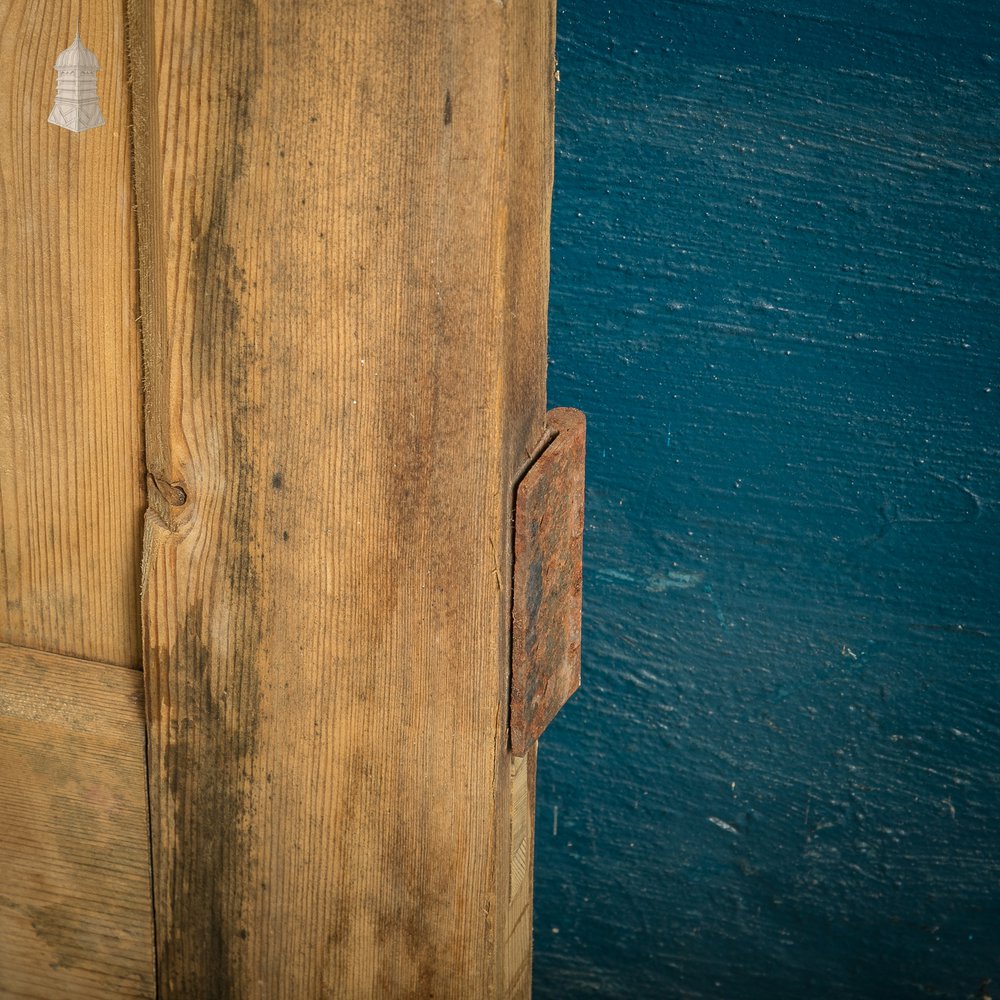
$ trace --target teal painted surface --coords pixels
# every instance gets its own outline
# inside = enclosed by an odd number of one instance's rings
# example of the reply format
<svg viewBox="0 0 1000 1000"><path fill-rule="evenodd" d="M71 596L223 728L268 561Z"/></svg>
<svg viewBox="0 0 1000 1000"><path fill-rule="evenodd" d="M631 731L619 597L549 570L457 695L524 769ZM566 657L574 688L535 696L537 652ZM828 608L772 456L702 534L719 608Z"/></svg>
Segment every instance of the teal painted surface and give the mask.
<svg viewBox="0 0 1000 1000"><path fill-rule="evenodd" d="M644 2L560 4L549 404L580 406L589 418L583 687L542 739L538 782L535 999L586 997L864 998L983 997L1000 992L1000 544L1000 13L993 3Z"/></svg>

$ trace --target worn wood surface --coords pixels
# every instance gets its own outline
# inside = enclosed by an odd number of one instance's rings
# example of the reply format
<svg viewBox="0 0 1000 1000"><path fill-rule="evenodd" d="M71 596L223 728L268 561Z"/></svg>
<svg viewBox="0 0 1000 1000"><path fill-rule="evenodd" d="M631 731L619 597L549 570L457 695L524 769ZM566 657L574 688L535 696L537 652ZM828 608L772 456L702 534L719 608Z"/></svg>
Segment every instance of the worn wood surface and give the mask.
<svg viewBox="0 0 1000 1000"><path fill-rule="evenodd" d="M3 0L0 7L0 268L0 641L117 664L138 665L140 652L138 606L139 556L143 505L140 361L135 318L134 246L124 44L124 11L110 0L44 3ZM78 13L85 41L102 63L97 83L107 125L78 136L46 123L55 93L54 59L72 40Z"/></svg>
<svg viewBox="0 0 1000 1000"><path fill-rule="evenodd" d="M541 0L493 2L154 5L137 0L130 6L130 46L135 94L149 467L155 483L146 527L143 608L160 991L164 997L527 996L530 980L530 878L511 887L512 849L523 863L533 760L512 766L507 750L511 484L543 430L554 8Z"/></svg>
<svg viewBox="0 0 1000 1000"><path fill-rule="evenodd" d="M137 671L0 645L0 998L20 999L150 997L154 995L152 915L149 863L142 679Z"/></svg>
<svg viewBox="0 0 1000 1000"><path fill-rule="evenodd" d="M1000 448L1000 142L1000 27L995 0L629 0L572 0L560 5L557 189L554 202L550 401L588 412L588 474L583 685L539 742L535 1000L572 997L770 1000L997 997L1000 918Z"/></svg>

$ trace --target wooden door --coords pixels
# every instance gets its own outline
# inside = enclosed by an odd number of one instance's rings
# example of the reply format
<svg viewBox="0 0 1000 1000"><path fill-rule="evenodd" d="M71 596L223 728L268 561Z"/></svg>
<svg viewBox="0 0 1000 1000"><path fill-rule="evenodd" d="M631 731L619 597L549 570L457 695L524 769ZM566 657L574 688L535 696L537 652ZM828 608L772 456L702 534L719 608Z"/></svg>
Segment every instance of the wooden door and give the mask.
<svg viewBox="0 0 1000 1000"><path fill-rule="evenodd" d="M507 738L513 485L544 435L545 325L552 155L553 5L547 0L159 5L147 0L36 4L0 3L0 195L3 272L0 288L0 508L0 997L525 996L529 993L533 756L512 758ZM77 135L48 124L56 56L72 39L78 12L84 41L98 55L104 126Z"/></svg>

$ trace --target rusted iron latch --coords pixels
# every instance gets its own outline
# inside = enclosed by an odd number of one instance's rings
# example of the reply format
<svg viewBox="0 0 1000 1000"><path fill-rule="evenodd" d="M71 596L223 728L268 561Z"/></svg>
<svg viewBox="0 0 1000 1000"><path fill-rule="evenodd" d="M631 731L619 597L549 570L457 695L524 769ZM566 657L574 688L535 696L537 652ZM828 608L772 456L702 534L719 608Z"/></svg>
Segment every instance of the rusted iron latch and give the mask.
<svg viewBox="0 0 1000 1000"><path fill-rule="evenodd" d="M582 550L584 517L585 416L572 408L558 408L548 412L546 421L551 437L517 486L515 510L510 736L512 754L523 757L579 685L582 599Z"/></svg>

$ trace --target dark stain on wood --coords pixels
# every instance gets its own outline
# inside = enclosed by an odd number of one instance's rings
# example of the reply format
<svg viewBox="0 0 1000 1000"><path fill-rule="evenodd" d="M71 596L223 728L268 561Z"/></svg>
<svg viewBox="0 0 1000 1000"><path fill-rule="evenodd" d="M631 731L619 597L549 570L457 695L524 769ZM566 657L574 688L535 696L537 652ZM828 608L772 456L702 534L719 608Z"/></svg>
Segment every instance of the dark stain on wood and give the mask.
<svg viewBox="0 0 1000 1000"><path fill-rule="evenodd" d="M173 737L164 749L164 765L170 777L173 820L180 845L190 844L192 848L183 854L183 866L170 884L174 885L173 911L185 917L168 924L158 941L165 976L182 969L181 979L167 979L170 995L184 995L201 990L214 997L230 998L239 957L234 948L239 912L240 884L247 874L242 863L246 855L241 836L249 821L242 784L250 768L255 746L259 693L252 664L238 662L223 665L205 637L210 624L201 602L192 607L184 622L184 718L178 720Z"/></svg>
<svg viewBox="0 0 1000 1000"><path fill-rule="evenodd" d="M214 528L227 540L220 549L226 564L215 569L223 593L215 593L216 607L193 602L182 621L172 658L185 692L179 704L185 714L173 727L162 758L173 794L173 823L178 843L166 846L173 869L160 872L156 891L169 893L173 921L158 923L161 980L169 995L205 995L227 1000L240 980L241 898L252 874L245 869L249 854L242 839L253 822L247 785L252 781L261 692L256 662L267 609L261 606L260 549L256 538L260 455L251 445L247 431L256 417L261 351L259 336L243 315L248 279L230 239L230 207L246 169L245 135L252 129L261 70L256 7L251 2L229 5L224 28L234 80L225 90L228 100L217 106L218 158L206 219L192 219L192 230L198 234L194 262L200 293L196 294L192 352L202 391L219 400L228 438L225 466L205 471L225 485L225 525ZM276 489L281 487L281 473L271 479ZM221 606L231 610L220 620Z"/></svg>

